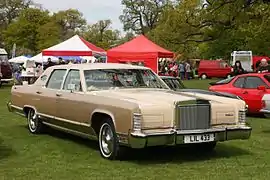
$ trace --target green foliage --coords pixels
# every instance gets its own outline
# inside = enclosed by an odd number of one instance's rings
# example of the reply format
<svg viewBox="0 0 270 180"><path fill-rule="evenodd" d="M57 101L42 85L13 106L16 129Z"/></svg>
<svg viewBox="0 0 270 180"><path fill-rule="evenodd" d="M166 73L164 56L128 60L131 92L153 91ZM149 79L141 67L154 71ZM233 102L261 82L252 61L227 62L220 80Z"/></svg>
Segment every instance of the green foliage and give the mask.
<svg viewBox="0 0 270 180"><path fill-rule="evenodd" d="M110 21L112 20L101 20L96 23L88 26L85 33L84 34L85 39L106 50L110 49L113 44L117 43L117 42L120 37L120 32L116 30L112 30L110 27L112 22Z"/></svg>
<svg viewBox="0 0 270 180"><path fill-rule="evenodd" d="M49 12L47 11L42 11L38 9L30 8L23 10L16 21L12 22L4 32L4 38L8 49L11 49L12 45L15 43L19 46L30 50L34 53L35 53L39 51L37 43L38 36L40 27L50 20Z"/></svg>
<svg viewBox="0 0 270 180"><path fill-rule="evenodd" d="M207 0L209 1L189 0L179 1L173 6L171 6L164 11L156 28L149 33L149 36L157 43L171 50L182 54L182 57L193 58L222 58L229 59L232 51L239 50L252 50L254 55L270 55L270 36L269 32L270 16L270 5L262 2L263 1L253 1L249 4L242 0L223 1Z"/></svg>
<svg viewBox="0 0 270 180"><path fill-rule="evenodd" d="M167 4L167 0L122 0L122 2L121 2L124 7L123 14L119 17L124 26L124 30L128 31L131 30L137 33L138 34L145 34L156 27L157 22L159 19L160 14L163 10Z"/></svg>

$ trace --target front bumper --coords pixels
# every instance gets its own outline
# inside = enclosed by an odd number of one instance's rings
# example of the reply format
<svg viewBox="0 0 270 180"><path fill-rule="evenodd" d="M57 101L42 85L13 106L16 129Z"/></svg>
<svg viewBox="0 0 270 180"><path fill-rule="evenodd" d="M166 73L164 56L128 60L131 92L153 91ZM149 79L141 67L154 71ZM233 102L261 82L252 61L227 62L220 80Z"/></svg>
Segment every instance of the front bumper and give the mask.
<svg viewBox="0 0 270 180"><path fill-rule="evenodd" d="M12 77L11 79L0 79L1 82L4 83L8 83L13 81Z"/></svg>
<svg viewBox="0 0 270 180"><path fill-rule="evenodd" d="M260 112L266 114L270 114L270 110L266 109L261 109Z"/></svg>
<svg viewBox="0 0 270 180"><path fill-rule="evenodd" d="M133 132L129 133L129 138L128 136L129 144L132 148L142 148L151 146L176 145L185 144L184 140L184 136L195 135L214 134L214 141L224 141L238 139L247 139L250 137L252 129L251 127L244 125L241 125L237 126L222 128L216 128L201 130L187 130L183 131L173 130L160 132L150 133L152 132L144 133L139 133Z"/></svg>

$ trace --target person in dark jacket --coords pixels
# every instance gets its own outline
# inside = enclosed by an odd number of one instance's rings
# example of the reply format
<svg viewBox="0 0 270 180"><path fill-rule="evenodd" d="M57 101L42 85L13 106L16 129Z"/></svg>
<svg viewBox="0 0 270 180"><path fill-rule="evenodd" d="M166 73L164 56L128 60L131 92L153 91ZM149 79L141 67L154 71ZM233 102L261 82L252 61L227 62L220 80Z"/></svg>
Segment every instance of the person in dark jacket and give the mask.
<svg viewBox="0 0 270 180"><path fill-rule="evenodd" d="M260 64L258 68L258 73L270 72L270 67L266 59L262 59Z"/></svg>
<svg viewBox="0 0 270 180"><path fill-rule="evenodd" d="M49 59L48 57L48 61L44 68L44 70L45 70L50 67L55 65L56 64L52 62L50 57Z"/></svg>
<svg viewBox="0 0 270 180"><path fill-rule="evenodd" d="M234 66L233 69L233 74L234 76L239 75L245 73L245 70L244 70L240 61L236 61Z"/></svg>

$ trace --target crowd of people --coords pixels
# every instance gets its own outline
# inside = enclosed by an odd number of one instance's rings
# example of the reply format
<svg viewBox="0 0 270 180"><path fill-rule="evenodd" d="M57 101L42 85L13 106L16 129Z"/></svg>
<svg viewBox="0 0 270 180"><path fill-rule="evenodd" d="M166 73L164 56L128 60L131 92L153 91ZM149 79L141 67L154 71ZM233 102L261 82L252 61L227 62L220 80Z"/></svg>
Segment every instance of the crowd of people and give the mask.
<svg viewBox="0 0 270 180"><path fill-rule="evenodd" d="M193 67L192 67L190 62L189 61L181 62L177 63L176 61L172 61L164 60L159 62L159 68L158 66L159 72L158 74L161 76L169 76L180 77L182 81L183 80L187 80L191 79L193 72Z"/></svg>

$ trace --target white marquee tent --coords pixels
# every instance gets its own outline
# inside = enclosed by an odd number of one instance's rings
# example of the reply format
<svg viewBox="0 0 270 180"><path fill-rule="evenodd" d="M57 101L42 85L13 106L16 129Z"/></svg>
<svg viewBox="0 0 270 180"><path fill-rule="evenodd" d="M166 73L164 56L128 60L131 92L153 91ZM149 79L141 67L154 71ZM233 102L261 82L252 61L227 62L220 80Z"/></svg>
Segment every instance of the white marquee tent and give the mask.
<svg viewBox="0 0 270 180"><path fill-rule="evenodd" d="M98 47L91 43L87 41L81 37L77 35L75 35L69 39L49 48L42 51L42 55L45 56L92 56L98 54L102 54L106 55L106 51L99 47Z"/></svg>
<svg viewBox="0 0 270 180"><path fill-rule="evenodd" d="M37 63L45 63L48 61L48 57L49 59L50 57L53 62L57 62L58 60L58 58L53 56L42 56L42 53L41 53L37 54L37 55L30 58L31 61L35 61Z"/></svg>
<svg viewBox="0 0 270 180"><path fill-rule="evenodd" d="M17 64L23 63L29 59L29 57L23 56L20 56L10 59L9 60L10 63L19 63Z"/></svg>

